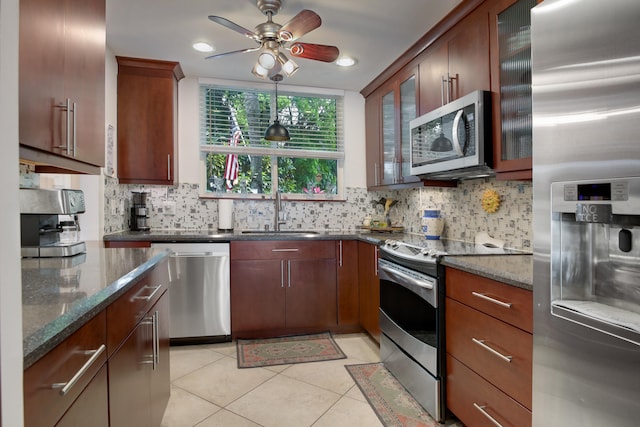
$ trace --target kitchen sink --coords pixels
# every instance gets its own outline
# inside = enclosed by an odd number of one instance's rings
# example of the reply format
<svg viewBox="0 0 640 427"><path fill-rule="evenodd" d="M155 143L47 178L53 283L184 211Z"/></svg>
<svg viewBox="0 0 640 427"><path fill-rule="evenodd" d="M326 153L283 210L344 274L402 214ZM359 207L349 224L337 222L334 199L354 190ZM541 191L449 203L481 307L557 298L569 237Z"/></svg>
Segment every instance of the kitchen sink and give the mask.
<svg viewBox="0 0 640 427"><path fill-rule="evenodd" d="M318 235L319 233L318 231L292 230L282 230L278 231L272 230L245 230L241 232L241 234L252 235Z"/></svg>

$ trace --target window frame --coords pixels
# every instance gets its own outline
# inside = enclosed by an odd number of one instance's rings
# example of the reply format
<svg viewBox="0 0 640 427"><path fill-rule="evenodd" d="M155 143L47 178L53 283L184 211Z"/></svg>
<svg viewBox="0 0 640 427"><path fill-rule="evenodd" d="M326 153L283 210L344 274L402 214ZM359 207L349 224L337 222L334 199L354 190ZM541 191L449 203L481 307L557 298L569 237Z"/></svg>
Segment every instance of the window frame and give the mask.
<svg viewBox="0 0 640 427"><path fill-rule="evenodd" d="M323 193L318 194L306 193L281 193L283 200L316 201L345 201L345 174L344 170L345 152L344 106L345 98L345 90L285 85L278 83L278 97L290 95L297 96L337 97L338 101L336 115L338 116L336 125L337 129L339 150L334 153L319 151L296 149L279 149L277 153L273 152L273 148L266 147L263 149L254 147L250 148L215 145L207 145L204 151L201 139L202 113L199 104L197 109L198 115L198 141L200 198L207 199L219 199L223 198L257 200L274 200L277 189L278 177L277 165L278 158L297 157L336 160L337 164L336 178L337 186L335 194ZM206 174L206 155L211 152L219 154L261 155L270 157L272 186L271 193L249 193L213 192L207 191L208 185ZM273 97L275 90L274 83L235 81L205 78L199 78L197 83L198 103L200 103L200 92L202 86L210 86L233 90L251 90L269 92ZM275 111L270 110L271 124L275 118ZM272 99L271 106L276 103ZM286 155L294 152L294 156Z"/></svg>

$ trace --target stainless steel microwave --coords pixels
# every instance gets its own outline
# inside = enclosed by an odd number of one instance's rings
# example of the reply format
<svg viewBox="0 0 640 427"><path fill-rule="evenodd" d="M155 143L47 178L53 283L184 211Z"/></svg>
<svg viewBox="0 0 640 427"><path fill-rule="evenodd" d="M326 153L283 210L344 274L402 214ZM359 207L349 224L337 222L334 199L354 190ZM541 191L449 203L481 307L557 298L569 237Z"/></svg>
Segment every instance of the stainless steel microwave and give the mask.
<svg viewBox="0 0 640 427"><path fill-rule="evenodd" d="M419 117L410 122L410 174L427 179L464 179L495 175L492 169L491 110L491 94L486 91L475 91Z"/></svg>

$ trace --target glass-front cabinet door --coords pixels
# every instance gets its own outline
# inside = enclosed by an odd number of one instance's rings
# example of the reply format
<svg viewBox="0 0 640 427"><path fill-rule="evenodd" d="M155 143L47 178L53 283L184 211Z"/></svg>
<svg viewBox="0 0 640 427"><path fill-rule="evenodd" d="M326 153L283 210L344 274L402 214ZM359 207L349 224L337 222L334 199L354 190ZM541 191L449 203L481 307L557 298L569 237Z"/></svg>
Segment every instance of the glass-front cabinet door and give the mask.
<svg viewBox="0 0 640 427"><path fill-rule="evenodd" d="M499 71L492 76L492 90L500 95L494 97L493 109L494 139L495 144L494 169L505 179L531 179L532 135L531 79L530 9L536 5L537 0L505 0L497 3L492 13L491 38L491 53L492 69Z"/></svg>
<svg viewBox="0 0 640 427"><path fill-rule="evenodd" d="M419 181L419 179L410 175L410 133L409 124L417 115L417 97L416 72L409 73L403 73L390 82L382 96L381 105L381 161L377 173L379 180L377 185L392 185Z"/></svg>

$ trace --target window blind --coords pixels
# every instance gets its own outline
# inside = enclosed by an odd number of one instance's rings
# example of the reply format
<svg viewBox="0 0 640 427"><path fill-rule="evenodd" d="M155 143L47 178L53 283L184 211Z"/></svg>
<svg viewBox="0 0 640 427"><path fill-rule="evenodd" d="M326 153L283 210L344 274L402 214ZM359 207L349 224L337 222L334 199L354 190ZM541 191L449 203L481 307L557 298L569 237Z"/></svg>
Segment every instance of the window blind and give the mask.
<svg viewBox="0 0 640 427"><path fill-rule="evenodd" d="M343 97L334 95L311 95L307 93L300 94L278 90L277 111L276 107L275 91L224 87L208 84L200 84L200 150L203 152L312 158L340 160L344 158L343 117ZM265 130L275 120L276 112L280 123L289 130L291 141L268 141L263 138Z"/></svg>

